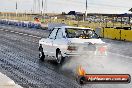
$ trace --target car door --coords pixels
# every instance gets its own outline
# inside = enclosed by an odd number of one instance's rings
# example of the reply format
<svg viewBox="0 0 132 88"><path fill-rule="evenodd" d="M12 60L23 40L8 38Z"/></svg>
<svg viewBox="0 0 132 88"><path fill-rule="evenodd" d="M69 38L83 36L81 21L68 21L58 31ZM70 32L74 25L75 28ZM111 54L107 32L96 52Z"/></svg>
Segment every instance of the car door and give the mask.
<svg viewBox="0 0 132 88"><path fill-rule="evenodd" d="M54 28L47 39L45 41L45 45L44 43L45 47L44 45L45 54L51 56L53 56L54 53L52 47L53 49L53 42L55 38L56 34L58 30L57 28Z"/></svg>
<svg viewBox="0 0 132 88"><path fill-rule="evenodd" d="M56 50L58 47L61 51L61 52L65 51L66 47L67 49L66 44L67 46L67 41L65 40L67 40L65 35L64 34L62 29L60 29L62 28L58 29L57 34L54 41L53 42L53 48L52 49L54 50L51 50L55 52L54 55L56 55Z"/></svg>

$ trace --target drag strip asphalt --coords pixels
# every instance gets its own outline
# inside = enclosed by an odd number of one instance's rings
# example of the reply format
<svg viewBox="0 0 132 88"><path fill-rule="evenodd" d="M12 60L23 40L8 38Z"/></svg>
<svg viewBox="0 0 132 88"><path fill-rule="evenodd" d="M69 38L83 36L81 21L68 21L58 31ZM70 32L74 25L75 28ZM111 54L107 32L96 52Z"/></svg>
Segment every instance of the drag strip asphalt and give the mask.
<svg viewBox="0 0 132 88"><path fill-rule="evenodd" d="M38 53L39 55L38 48L38 42L41 38L46 37L48 36L49 32L49 31L37 29L20 28L18 27L0 25L0 72L4 73L18 84L25 88L130 88L132 87L132 83L128 84L89 84L82 86L79 85L76 81L76 69L78 65L82 65L86 70L88 73L92 74L96 73L105 74L111 73L112 74L118 74L116 73L123 74L128 74L132 75L132 69L131 71L132 65L132 57L128 55L120 53L108 52L108 55L105 57L96 57L96 58L88 56L89 57L81 57L70 59L66 59L66 60L63 65L57 65L52 62L48 61L42 62L38 59ZM115 41L110 42L106 39L107 40L103 39L111 46L108 47L112 48L114 46L118 46L118 47L114 47L113 51L118 51L114 49L116 49L125 50L119 47L123 47L124 47L123 42L119 43L120 42L113 42ZM132 43L127 43L129 48L129 44L131 44ZM130 51L129 54L132 54ZM112 49L109 50L112 51Z"/></svg>

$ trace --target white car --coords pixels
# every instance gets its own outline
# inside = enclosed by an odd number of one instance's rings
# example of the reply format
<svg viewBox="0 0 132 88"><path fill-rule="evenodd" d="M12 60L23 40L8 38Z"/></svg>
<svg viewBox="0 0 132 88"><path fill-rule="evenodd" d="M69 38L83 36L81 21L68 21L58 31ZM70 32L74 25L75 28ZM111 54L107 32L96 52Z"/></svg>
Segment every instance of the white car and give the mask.
<svg viewBox="0 0 132 88"><path fill-rule="evenodd" d="M89 52L96 53L99 49L101 52L104 51L105 46L106 48L105 42L103 42L95 32L90 28L75 27L67 26L63 26L61 27L55 27L50 34L48 38L42 38L39 42L39 49L40 53L39 54L39 58L43 61L45 60L45 56L53 57L53 61L54 59L59 65L65 57L76 56L78 56L83 55L91 53Z"/></svg>

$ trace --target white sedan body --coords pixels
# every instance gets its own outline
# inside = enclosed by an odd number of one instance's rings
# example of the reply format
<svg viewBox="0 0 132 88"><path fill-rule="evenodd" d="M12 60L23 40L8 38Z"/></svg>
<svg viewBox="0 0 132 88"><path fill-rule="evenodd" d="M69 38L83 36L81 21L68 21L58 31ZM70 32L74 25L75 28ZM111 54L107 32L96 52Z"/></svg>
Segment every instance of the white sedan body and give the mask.
<svg viewBox="0 0 132 88"><path fill-rule="evenodd" d="M92 46L91 50L93 54L93 50L95 54L97 52L99 47L106 47L105 42L104 42L99 38L90 38L90 39L88 38L84 39L84 38L68 37L67 36L66 30L69 29L73 29L86 30L90 30L94 32L92 29L88 28L76 27L67 26L63 26L61 27L55 27L50 34L48 38L43 38L39 41L39 45L42 45L43 51L45 55L49 56L56 57L56 51L58 48L61 52L63 57L70 56L76 56L80 55L87 54L90 52L89 45ZM95 47L94 51L92 48ZM95 32L94 36L96 34ZM96 44L96 48L95 46ZM75 48L77 49L74 49Z"/></svg>

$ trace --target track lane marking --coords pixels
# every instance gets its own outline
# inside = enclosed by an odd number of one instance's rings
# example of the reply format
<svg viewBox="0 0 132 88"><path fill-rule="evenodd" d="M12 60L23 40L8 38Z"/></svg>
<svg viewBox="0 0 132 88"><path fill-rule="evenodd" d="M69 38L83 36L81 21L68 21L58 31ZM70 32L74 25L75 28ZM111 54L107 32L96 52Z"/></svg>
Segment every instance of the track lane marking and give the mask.
<svg viewBox="0 0 132 88"><path fill-rule="evenodd" d="M39 36L33 36L31 37L37 38Z"/></svg>
<svg viewBox="0 0 132 88"><path fill-rule="evenodd" d="M17 34L20 32L15 32Z"/></svg>
<svg viewBox="0 0 132 88"><path fill-rule="evenodd" d="M116 53L108 52L109 53L115 55L126 58L132 59L132 57L131 56L127 56Z"/></svg>
<svg viewBox="0 0 132 88"><path fill-rule="evenodd" d="M36 36L29 34L25 34L21 32L14 31L4 30L6 29L0 29L2 31L8 32L9 31L9 32L21 35L23 35L35 38L40 39L43 37Z"/></svg>
<svg viewBox="0 0 132 88"><path fill-rule="evenodd" d="M0 29L2 31L5 29Z"/></svg>
<svg viewBox="0 0 132 88"><path fill-rule="evenodd" d="M10 31L12 33L15 31Z"/></svg>
<svg viewBox="0 0 132 88"><path fill-rule="evenodd" d="M24 33L19 33L21 35Z"/></svg>
<svg viewBox="0 0 132 88"><path fill-rule="evenodd" d="M32 37L34 35L29 35L27 36Z"/></svg>
<svg viewBox="0 0 132 88"><path fill-rule="evenodd" d="M41 39L41 37L37 37L35 38Z"/></svg>
<svg viewBox="0 0 132 88"><path fill-rule="evenodd" d="M3 30L7 32L8 31L10 30Z"/></svg>
<svg viewBox="0 0 132 88"><path fill-rule="evenodd" d="M26 36L27 35L29 34L22 34Z"/></svg>

